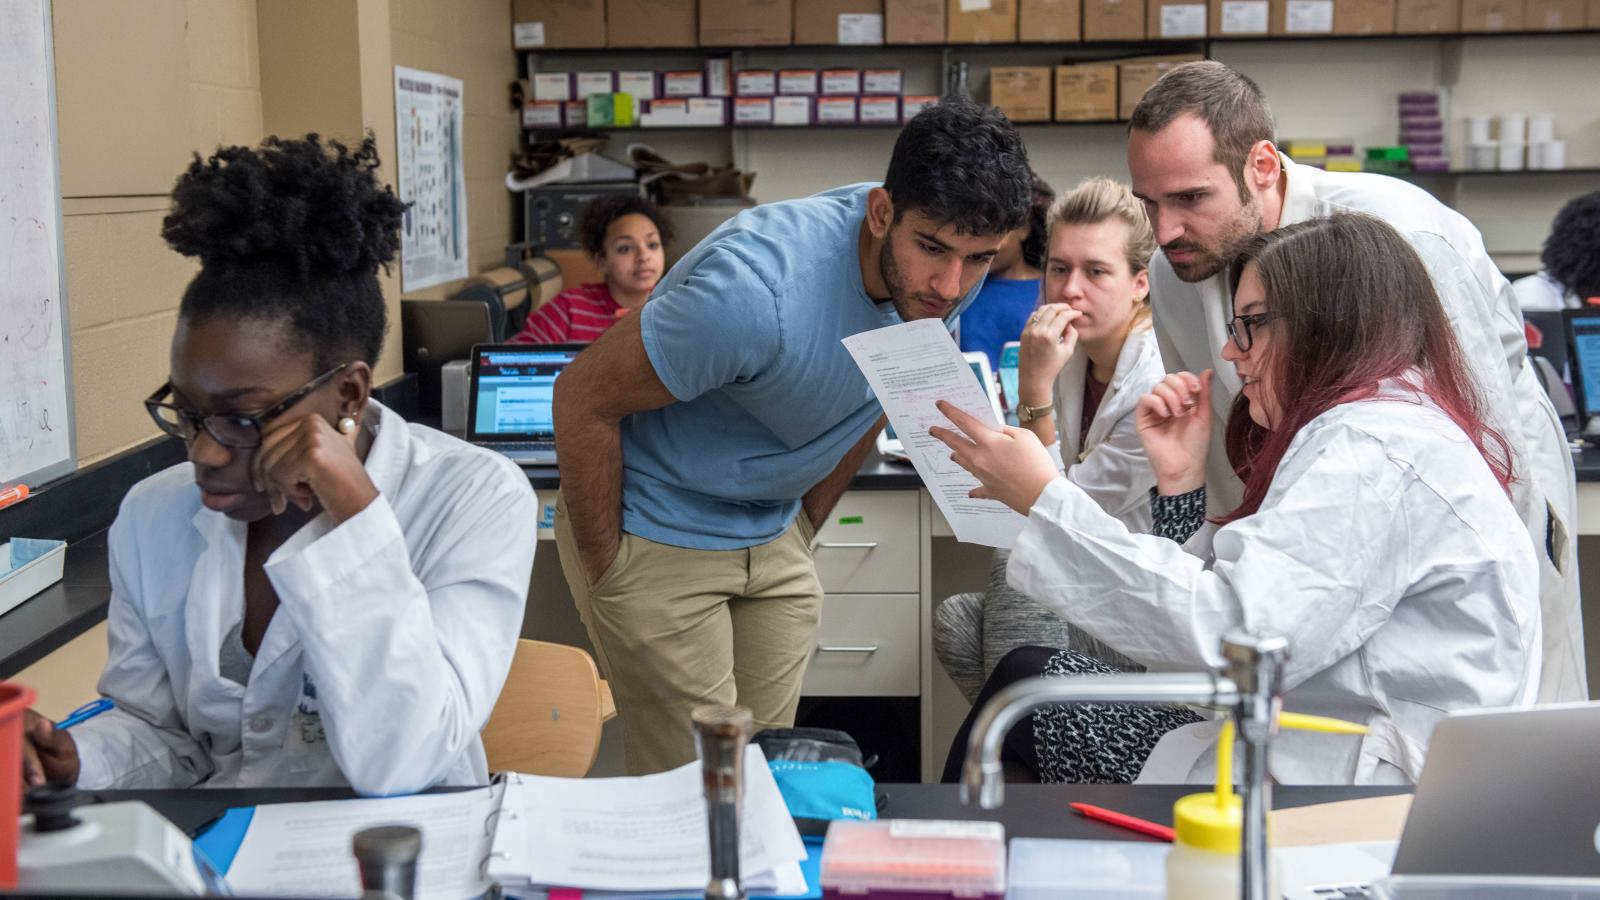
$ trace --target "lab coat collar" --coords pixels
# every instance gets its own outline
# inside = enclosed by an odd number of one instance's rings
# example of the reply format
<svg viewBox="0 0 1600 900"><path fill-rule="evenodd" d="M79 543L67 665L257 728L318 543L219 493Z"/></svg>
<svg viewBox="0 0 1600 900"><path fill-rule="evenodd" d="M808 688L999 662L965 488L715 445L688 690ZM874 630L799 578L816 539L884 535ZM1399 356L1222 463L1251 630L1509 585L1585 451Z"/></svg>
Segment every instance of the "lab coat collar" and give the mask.
<svg viewBox="0 0 1600 900"><path fill-rule="evenodd" d="M1280 152L1279 156L1286 185L1285 194L1278 227L1288 226L1309 220L1317 216L1316 177L1317 170L1312 167L1299 165Z"/></svg>

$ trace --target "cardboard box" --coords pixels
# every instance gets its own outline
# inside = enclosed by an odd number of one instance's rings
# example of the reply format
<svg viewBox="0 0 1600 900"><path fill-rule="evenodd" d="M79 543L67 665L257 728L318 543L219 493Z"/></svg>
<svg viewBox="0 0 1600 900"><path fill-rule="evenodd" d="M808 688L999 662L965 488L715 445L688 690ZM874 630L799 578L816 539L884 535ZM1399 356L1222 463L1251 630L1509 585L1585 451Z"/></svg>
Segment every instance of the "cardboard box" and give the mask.
<svg viewBox="0 0 1600 900"><path fill-rule="evenodd" d="M1519 31L1524 29L1525 0L1463 0L1461 14L1461 31L1468 32Z"/></svg>
<svg viewBox="0 0 1600 900"><path fill-rule="evenodd" d="M884 0L794 0L793 42L798 45L855 45L882 44L884 40Z"/></svg>
<svg viewBox="0 0 1600 900"><path fill-rule="evenodd" d="M1394 33L1396 20L1396 0L1336 0L1334 15L1334 33L1339 35L1388 34Z"/></svg>
<svg viewBox="0 0 1600 900"><path fill-rule="evenodd" d="M1019 0L1019 40L1027 42L1075 42L1082 39L1082 0Z"/></svg>
<svg viewBox="0 0 1600 900"><path fill-rule="evenodd" d="M1266 35L1270 33L1270 0L1213 0L1209 5L1208 29L1211 36ZM1455 0L1430 0L1430 2L1455 2Z"/></svg>
<svg viewBox="0 0 1600 900"><path fill-rule="evenodd" d="M535 73L532 79L532 98L537 101L567 101L576 100L574 74L569 72Z"/></svg>
<svg viewBox="0 0 1600 900"><path fill-rule="evenodd" d="M647 100L656 98L660 94L659 79L658 73L653 70L633 70L617 72L618 91L629 94L637 100Z"/></svg>
<svg viewBox="0 0 1600 900"><path fill-rule="evenodd" d="M1460 0L1397 0L1396 17L1396 33L1403 34L1448 33L1459 31L1460 26Z"/></svg>
<svg viewBox="0 0 1600 900"><path fill-rule="evenodd" d="M907 122L916 115L929 107L936 105L939 99L936 95L906 95L901 98L901 123Z"/></svg>
<svg viewBox="0 0 1600 900"><path fill-rule="evenodd" d="M862 96L859 102L859 121L864 124L874 123L892 124L900 122L900 96Z"/></svg>
<svg viewBox="0 0 1600 900"><path fill-rule="evenodd" d="M1015 43L1018 39L1018 15L1017 0L948 0L946 21L946 42L953 44L974 44Z"/></svg>
<svg viewBox="0 0 1600 900"><path fill-rule="evenodd" d="M704 65L705 77L705 95L709 97L731 97L734 93L732 59L730 55L714 55L707 58Z"/></svg>
<svg viewBox="0 0 1600 900"><path fill-rule="evenodd" d="M862 94L862 86L861 69L825 69L820 72L820 94L834 96L856 96Z"/></svg>
<svg viewBox="0 0 1600 900"><path fill-rule="evenodd" d="M737 96L771 96L777 93L777 74L775 70L767 69L750 69L748 70L739 70L736 76L736 87L735 92Z"/></svg>
<svg viewBox="0 0 1600 900"><path fill-rule="evenodd" d="M699 0L699 42L702 47L738 47L791 44L793 18L792 0Z"/></svg>
<svg viewBox="0 0 1600 900"><path fill-rule="evenodd" d="M885 39L888 44L939 44L945 42L945 10L946 0L885 0Z"/></svg>
<svg viewBox="0 0 1600 900"><path fill-rule="evenodd" d="M1135 107L1144 94L1163 74L1179 65L1205 58L1197 54L1136 58L1121 61L1117 64L1118 74L1118 119L1129 120Z"/></svg>
<svg viewBox="0 0 1600 900"><path fill-rule="evenodd" d="M814 98L809 96L778 96L773 99L774 125L810 125L814 119Z"/></svg>
<svg viewBox="0 0 1600 900"><path fill-rule="evenodd" d="M517 49L601 48L607 46L604 0L513 0L512 11L513 46Z"/></svg>
<svg viewBox="0 0 1600 900"><path fill-rule="evenodd" d="M613 93L618 90L616 83L616 73L608 71L596 72L577 72L575 78L576 94L574 99L583 100L594 94Z"/></svg>
<svg viewBox="0 0 1600 900"><path fill-rule="evenodd" d="M1271 21L1271 34L1281 36L1300 36L1333 33L1334 9L1334 0L1272 0Z"/></svg>
<svg viewBox="0 0 1600 900"><path fill-rule="evenodd" d="M1591 29L1600 29L1600 0L1588 0L1587 27Z"/></svg>
<svg viewBox="0 0 1600 900"><path fill-rule="evenodd" d="M818 91L818 69L785 69L778 72L778 95L815 95Z"/></svg>
<svg viewBox="0 0 1600 900"><path fill-rule="evenodd" d="M564 101L530 101L523 105L521 119L523 128L561 128L564 120Z"/></svg>
<svg viewBox="0 0 1600 900"><path fill-rule="evenodd" d="M989 71L989 88L990 104L999 109L1012 121L1017 123L1050 121L1052 113L1052 89L1053 73L1049 67L1016 66L1012 67L992 67Z"/></svg>
<svg viewBox="0 0 1600 900"><path fill-rule="evenodd" d="M588 128L588 118L587 113L588 105L586 100L582 101L571 101L563 104L563 124L565 128L572 129Z"/></svg>
<svg viewBox="0 0 1600 900"><path fill-rule="evenodd" d="M1147 38L1152 39L1190 39L1206 37L1208 32L1208 4L1203 0L1196 2L1189 0L1147 0L1146 20L1147 24Z"/></svg>
<svg viewBox="0 0 1600 900"><path fill-rule="evenodd" d="M689 125L726 126L728 122L730 101L725 98L705 98L687 98L687 106Z"/></svg>
<svg viewBox="0 0 1600 900"><path fill-rule="evenodd" d="M773 99L769 97L738 97L733 102L733 120L735 125L758 125L773 124Z"/></svg>
<svg viewBox="0 0 1600 900"><path fill-rule="evenodd" d="M815 119L818 124L844 124L855 125L858 120L857 97L818 97L815 103L816 115Z"/></svg>
<svg viewBox="0 0 1600 900"><path fill-rule="evenodd" d="M699 97L705 95L705 76L703 71L695 70L662 72L662 96L667 98L686 97Z"/></svg>
<svg viewBox="0 0 1600 900"><path fill-rule="evenodd" d="M1061 65L1055 68L1054 89L1054 117L1056 121L1109 121L1116 118L1118 109L1117 101L1118 79L1117 66L1113 63Z"/></svg>
<svg viewBox="0 0 1600 900"><path fill-rule="evenodd" d="M863 82L863 93L877 95L897 95L903 93L903 73L901 69L865 69L862 74Z"/></svg>
<svg viewBox="0 0 1600 900"><path fill-rule="evenodd" d="M1138 41L1146 39L1146 0L1083 0L1083 41Z"/></svg>
<svg viewBox="0 0 1600 900"><path fill-rule="evenodd" d="M607 27L606 31L607 45L611 47L694 47L698 45L697 18L697 0L605 0Z"/></svg>
<svg viewBox="0 0 1600 900"><path fill-rule="evenodd" d="M1524 23L1526 29L1532 31L1546 30L1551 31L1582 30L1586 27L1587 3L1583 0L1526 0Z"/></svg>

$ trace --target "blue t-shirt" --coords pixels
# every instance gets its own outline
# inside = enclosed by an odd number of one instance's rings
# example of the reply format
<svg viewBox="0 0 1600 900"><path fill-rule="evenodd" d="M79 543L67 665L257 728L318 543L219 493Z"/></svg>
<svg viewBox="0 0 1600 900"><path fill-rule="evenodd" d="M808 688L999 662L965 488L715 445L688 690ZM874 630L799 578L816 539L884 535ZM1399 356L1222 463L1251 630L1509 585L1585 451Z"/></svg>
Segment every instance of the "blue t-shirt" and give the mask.
<svg viewBox="0 0 1600 900"><path fill-rule="evenodd" d="M1027 320L1038 304L1041 286L1039 279L1008 279L989 276L969 308L961 314L959 344L963 351L981 351L987 354L992 369L998 370L1000 353L1004 343L1019 340Z"/></svg>
<svg viewBox="0 0 1600 900"><path fill-rule="evenodd" d="M622 530L658 543L697 549L740 549L781 537L799 510L801 496L831 472L882 412L868 384L840 341L849 335L901 322L891 303L875 304L863 287L857 246L871 184L858 184L798 200L760 205L718 227L669 271L640 312L643 343L658 377L679 402L627 417L621 427L623 469Z"/></svg>

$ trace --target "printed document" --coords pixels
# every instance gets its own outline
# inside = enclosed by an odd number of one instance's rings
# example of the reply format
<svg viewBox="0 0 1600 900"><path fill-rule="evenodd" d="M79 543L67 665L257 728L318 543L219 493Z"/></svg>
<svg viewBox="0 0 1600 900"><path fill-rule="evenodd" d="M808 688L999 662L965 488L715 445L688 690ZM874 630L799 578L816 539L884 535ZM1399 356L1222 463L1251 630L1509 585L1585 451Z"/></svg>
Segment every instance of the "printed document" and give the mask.
<svg viewBox="0 0 1600 900"><path fill-rule="evenodd" d="M943 399L995 429L1000 427L983 387L972 377L972 370L941 320L926 319L863 332L846 338L842 341L869 381L916 470L959 540L1000 548L1010 548L1027 520L998 501L973 499L968 494L981 483L950 459L950 450L927 432L934 424L959 431L934 405Z"/></svg>

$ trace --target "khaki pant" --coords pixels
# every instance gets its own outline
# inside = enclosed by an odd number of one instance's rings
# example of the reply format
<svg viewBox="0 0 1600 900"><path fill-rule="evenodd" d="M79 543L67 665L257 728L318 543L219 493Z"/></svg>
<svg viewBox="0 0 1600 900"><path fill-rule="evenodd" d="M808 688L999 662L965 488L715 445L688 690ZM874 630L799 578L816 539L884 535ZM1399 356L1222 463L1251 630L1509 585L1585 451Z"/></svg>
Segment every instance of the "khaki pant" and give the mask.
<svg viewBox="0 0 1600 900"><path fill-rule="evenodd" d="M561 563L579 614L596 649L599 665L611 687L623 728L626 770L635 775L664 771L697 759L689 714L702 703L740 704L752 710L755 730L792 726L819 619L822 597L810 546L815 531L803 512L782 536L764 545L733 551L690 550L661 544L623 533L616 561L592 583L581 563L563 499L558 500L555 529Z"/></svg>

